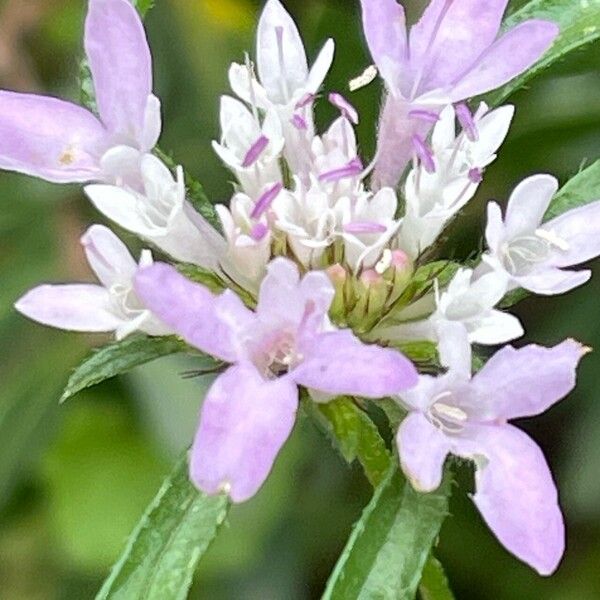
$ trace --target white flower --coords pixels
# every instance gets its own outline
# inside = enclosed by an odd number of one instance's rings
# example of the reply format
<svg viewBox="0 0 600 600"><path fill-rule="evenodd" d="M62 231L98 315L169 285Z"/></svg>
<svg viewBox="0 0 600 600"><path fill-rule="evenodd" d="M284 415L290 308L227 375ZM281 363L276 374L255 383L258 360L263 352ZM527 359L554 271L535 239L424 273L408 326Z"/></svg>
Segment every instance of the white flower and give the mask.
<svg viewBox="0 0 600 600"><path fill-rule="evenodd" d="M144 191L139 192L127 186L121 187L112 185L96 184L86 186L85 191L96 208L114 222L150 242L177 260L193 263L212 270L218 270L219 256L223 251L225 245L222 238L215 230L187 205L185 197L185 187L182 170L178 168L177 179L174 179L168 168L155 156L146 153L141 159L140 169Z"/></svg>
<svg viewBox="0 0 600 600"><path fill-rule="evenodd" d="M341 235L344 241L345 253L345 260L355 273L362 268L371 268L378 262L384 250L398 230L399 222L395 220L395 216L397 208L397 198L395 192L390 188L383 188L373 196L369 193L363 193L357 196L355 200L345 199L340 202L342 211L342 231Z"/></svg>
<svg viewBox="0 0 600 600"><path fill-rule="evenodd" d="M438 341L447 324L460 324L467 330L469 342L485 345L502 344L522 336L524 332L519 320L514 316L494 308L506 293L506 278L493 272L488 273L478 278L473 278L473 270L464 268L458 271L446 289L441 294L436 290L435 298L436 310L426 319L378 329L376 335L381 338L398 341L423 340Z"/></svg>
<svg viewBox="0 0 600 600"><path fill-rule="evenodd" d="M252 291L256 291L266 271L266 267L271 255L272 234L269 221L269 207L275 197L281 190L280 184L266 190L257 203L247 195L240 193L236 194L232 199L229 207L217 204L216 209L222 224L227 243L227 251L221 262L223 268L231 278L243 287Z"/></svg>
<svg viewBox="0 0 600 600"><path fill-rule="evenodd" d="M100 285L93 284L43 285L31 290L15 304L15 308L24 315L38 322L61 329L86 332L103 332L114 331L118 340L137 330L153 335L165 335L173 333L141 303L133 288L133 280L138 270L153 264L151 252L143 249L138 266L125 246L109 228L95 224L88 229L81 240L88 262L100 281Z"/></svg>
<svg viewBox="0 0 600 600"><path fill-rule="evenodd" d="M446 107L433 131L431 150L417 138L415 143L421 157L421 164L410 170L405 186L406 212L399 236L401 247L415 259L436 240L450 219L472 199L481 181L484 168L495 160L497 151L505 139L514 114L514 107L509 105L488 112L488 108L483 102L473 118L465 107ZM457 112L464 130L457 137L455 123Z"/></svg>
<svg viewBox="0 0 600 600"><path fill-rule="evenodd" d="M281 173L278 160L284 145L284 140L280 121L273 109L268 110L261 126L257 117L241 102L228 96L222 96L220 114L221 130L221 143L213 142L213 148L225 164L233 171L241 185L243 192L256 199L265 185L281 181Z"/></svg>
<svg viewBox="0 0 600 600"><path fill-rule="evenodd" d="M539 294L550 295L564 293L588 281L591 276L591 270L571 271L563 268L582 263L600 255L600 201L596 201L569 211L545 223L541 222L558 187L557 179L549 175L537 175L524 180L511 195L503 222L500 207L492 201L488 206L488 222L486 230L486 240L490 251L482 256L484 263L480 269L481 273L492 268L498 275L507 277L509 289L520 287Z"/></svg>

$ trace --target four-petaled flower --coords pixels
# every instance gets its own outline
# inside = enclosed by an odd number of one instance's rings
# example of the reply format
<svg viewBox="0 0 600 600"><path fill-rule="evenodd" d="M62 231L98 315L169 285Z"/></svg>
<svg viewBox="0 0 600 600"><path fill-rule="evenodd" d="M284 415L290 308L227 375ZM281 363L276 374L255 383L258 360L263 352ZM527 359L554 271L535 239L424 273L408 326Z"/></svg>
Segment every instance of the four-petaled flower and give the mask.
<svg viewBox="0 0 600 600"><path fill-rule="evenodd" d="M159 263L138 273L135 288L147 307L190 344L232 365L214 382L205 399L191 457L191 478L206 494L228 493L234 502L241 502L253 496L265 480L281 447L292 430L298 405L298 385L330 395L351 394L373 398L398 393L416 383L417 373L412 363L397 351L363 343L348 330L335 330L326 316L334 295L333 287L325 272L311 272L300 279L297 267L288 259L278 258L271 262L261 285L256 310L252 312L231 290L215 296L203 286L190 282L169 265Z"/></svg>
<svg viewBox="0 0 600 600"><path fill-rule="evenodd" d="M552 574L564 552L564 525L554 482L541 450L525 433L508 423L509 419L538 415L568 394L575 385L575 370L586 349L574 341L568 340L552 348L529 345L517 350L508 346L497 352L475 376L471 377L471 349L463 327L449 326L439 344L441 362L449 371L438 377L421 375L417 386L401 394L399 401L410 412L398 430L397 441L402 468L416 489L425 492L435 490L441 483L444 462L448 454L474 460L476 469L474 502L490 528L509 551L544 575Z"/></svg>

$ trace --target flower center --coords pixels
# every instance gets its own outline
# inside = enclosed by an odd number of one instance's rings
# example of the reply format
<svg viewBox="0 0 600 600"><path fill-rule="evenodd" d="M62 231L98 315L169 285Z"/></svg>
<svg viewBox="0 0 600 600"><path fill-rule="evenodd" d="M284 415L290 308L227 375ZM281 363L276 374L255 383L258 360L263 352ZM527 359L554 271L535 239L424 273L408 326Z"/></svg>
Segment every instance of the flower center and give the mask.
<svg viewBox="0 0 600 600"><path fill-rule="evenodd" d="M461 408L452 403L452 392L447 391L437 395L429 408L426 415L429 421L436 427L447 434L458 434L462 432L468 419L468 414Z"/></svg>
<svg viewBox="0 0 600 600"><path fill-rule="evenodd" d="M303 360L303 356L297 351L295 332L290 331L276 332L276 334L262 344L262 348L258 353L254 361L257 367L267 379L274 379L287 373L296 366Z"/></svg>
<svg viewBox="0 0 600 600"><path fill-rule="evenodd" d="M519 237L504 245L503 249L504 265L508 272L515 276L524 276L529 274L540 264L548 260L556 250L566 251L569 247L566 241L556 236L553 232L542 229L538 229L531 235L526 235Z"/></svg>

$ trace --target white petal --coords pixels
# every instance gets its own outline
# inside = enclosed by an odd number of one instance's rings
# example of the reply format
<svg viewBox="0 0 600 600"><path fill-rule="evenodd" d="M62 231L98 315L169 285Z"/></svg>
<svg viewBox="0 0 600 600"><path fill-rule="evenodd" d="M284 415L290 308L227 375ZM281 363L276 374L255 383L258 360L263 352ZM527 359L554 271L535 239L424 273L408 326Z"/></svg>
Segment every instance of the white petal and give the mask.
<svg viewBox="0 0 600 600"><path fill-rule="evenodd" d="M310 70L306 86L306 90L311 93L316 94L324 81L331 67L333 61L335 50L335 44L332 39L328 39L316 59Z"/></svg>

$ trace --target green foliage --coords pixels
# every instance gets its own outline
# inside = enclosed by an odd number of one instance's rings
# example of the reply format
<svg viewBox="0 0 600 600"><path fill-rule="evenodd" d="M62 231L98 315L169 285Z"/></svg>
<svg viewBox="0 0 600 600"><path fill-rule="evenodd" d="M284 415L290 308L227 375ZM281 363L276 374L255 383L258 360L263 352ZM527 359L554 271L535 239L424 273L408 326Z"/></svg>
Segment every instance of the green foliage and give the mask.
<svg viewBox="0 0 600 600"><path fill-rule="evenodd" d="M191 351L188 345L182 340L174 336L154 337L138 335L106 345L95 351L77 367L70 377L61 399L61 403L80 391L113 377L127 372L137 366L147 363L160 357L180 352ZM198 367L209 369L216 367L218 363L206 355L199 355L203 363Z"/></svg>
<svg viewBox="0 0 600 600"><path fill-rule="evenodd" d="M404 479L396 468L392 467L383 481L376 490L371 501L365 509L361 518L355 526L344 551L330 578L323 599L328 600L378 599L387 600L412 600L415 596L421 577L422 572L448 510L448 499L450 494L451 478L448 474L439 489L429 494L420 494Z"/></svg>
<svg viewBox="0 0 600 600"><path fill-rule="evenodd" d="M328 403L316 404L311 400L307 399L305 403L306 410L326 432L345 460L350 463L357 459L361 464L370 483L374 486L378 485L388 470L391 460L390 454L374 423L364 410L360 408L352 398L343 397Z"/></svg>
<svg viewBox="0 0 600 600"><path fill-rule="evenodd" d="M216 535L219 527L225 520L229 505L225 496L208 497L198 492L189 481L187 462L185 458L178 462L171 475L166 479L158 493L129 539L125 550L98 594L95 600L182 600L186 598L196 565Z"/></svg>
<svg viewBox="0 0 600 600"><path fill-rule="evenodd" d="M532 0L508 17L503 24L503 29L508 30L528 19L541 19L553 21L559 25L560 33L553 45L537 64L501 88L487 95L485 100L492 105L499 105L515 92L521 88L551 65L563 58L568 54L600 38L600 0Z"/></svg>
<svg viewBox="0 0 600 600"><path fill-rule="evenodd" d="M140 515L154 495L165 474L164 465L157 458L148 442L134 425L133 419L124 408L113 402L101 402L98 394L94 398L62 408L64 419L59 437L42 460L42 473L45 488L48 492L47 510L55 543L54 552L59 552L67 559L69 564L86 573L103 573L120 554L124 541L138 521Z"/></svg>
<svg viewBox="0 0 600 600"><path fill-rule="evenodd" d="M154 7L155 0L133 0L132 4L136 7L141 16L144 17L149 10Z"/></svg>
<svg viewBox="0 0 600 600"><path fill-rule="evenodd" d="M565 184L559 191L553 200L545 216L546 221L556 217L568 211L585 205L594 201L600 200L600 159L588 167L582 170Z"/></svg>
<svg viewBox="0 0 600 600"><path fill-rule="evenodd" d="M419 586L419 591L421 600L454 600L454 596L450 588L447 577L440 562L433 556L431 555L424 568L421 582Z"/></svg>

